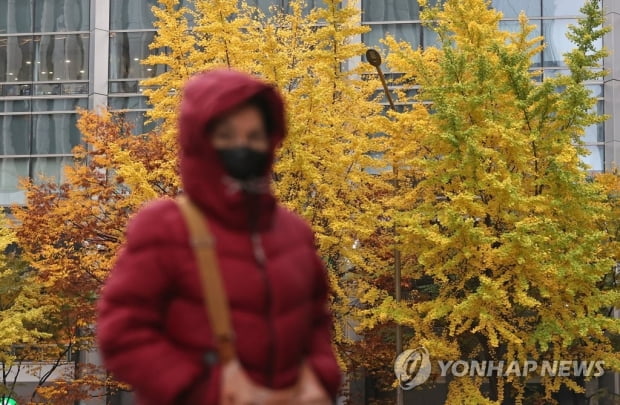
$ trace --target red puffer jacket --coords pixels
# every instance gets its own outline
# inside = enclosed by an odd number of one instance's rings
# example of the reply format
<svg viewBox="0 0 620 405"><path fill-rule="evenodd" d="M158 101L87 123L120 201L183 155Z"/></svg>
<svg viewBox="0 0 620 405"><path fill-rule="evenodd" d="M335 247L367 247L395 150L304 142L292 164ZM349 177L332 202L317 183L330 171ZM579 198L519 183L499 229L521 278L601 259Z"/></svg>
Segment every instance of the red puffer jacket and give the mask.
<svg viewBox="0 0 620 405"><path fill-rule="evenodd" d="M273 162L274 150L286 134L283 101L274 88L244 74L227 70L218 70L196 76L185 86L179 121L180 169L184 192L204 211L216 243L216 252L230 305L238 358L254 382L276 389L295 384L303 359L308 362L332 398L336 397L342 377L331 346L332 320L327 301L329 287L325 269L315 250L312 231L302 219L278 204L269 188L260 193L247 194L229 182L205 133L208 123L256 95L267 103L272 122L270 167ZM221 368L218 364L209 365L204 356L215 348L203 300L197 265L188 241L188 232L176 203L170 199L159 199L148 204L132 217L126 230L126 242L122 247L98 303L97 337L104 364L117 378L132 385L140 405L209 405L218 403Z"/></svg>

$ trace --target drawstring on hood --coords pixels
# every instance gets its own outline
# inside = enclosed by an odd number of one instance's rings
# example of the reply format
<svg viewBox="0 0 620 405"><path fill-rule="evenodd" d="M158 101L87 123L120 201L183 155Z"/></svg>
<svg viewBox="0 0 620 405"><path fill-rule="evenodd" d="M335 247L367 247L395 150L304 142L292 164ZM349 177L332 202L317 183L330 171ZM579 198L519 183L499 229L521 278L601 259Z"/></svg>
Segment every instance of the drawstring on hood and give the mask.
<svg viewBox="0 0 620 405"><path fill-rule="evenodd" d="M262 230L270 227L275 207L275 198L270 186L275 150L285 137L286 133L284 103L278 91L272 86L244 73L225 69L219 69L197 75L188 81L184 88L179 117L180 173L184 191L196 204L214 219L231 228L246 228L255 222L256 230ZM248 174L230 162L225 164L220 152L212 146L209 129L216 120L250 100L258 98L269 117L269 132L270 148L265 156L255 159L251 165L253 173ZM252 175L262 170L264 174L257 177Z"/></svg>

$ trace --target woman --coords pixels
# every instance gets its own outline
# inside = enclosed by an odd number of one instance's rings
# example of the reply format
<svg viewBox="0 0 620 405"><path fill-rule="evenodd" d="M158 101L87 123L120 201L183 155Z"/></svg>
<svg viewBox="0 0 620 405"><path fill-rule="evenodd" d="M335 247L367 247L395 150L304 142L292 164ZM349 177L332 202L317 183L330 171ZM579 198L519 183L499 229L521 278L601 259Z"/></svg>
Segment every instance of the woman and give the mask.
<svg viewBox="0 0 620 405"><path fill-rule="evenodd" d="M325 268L315 252L313 234L306 222L277 203L269 185L275 150L286 134L283 99L273 87L245 74L229 70L218 70L196 76L185 85L179 120L180 170L184 192L203 213L215 240L216 254L230 308L238 361L223 366L213 360L214 344L204 304L198 270L188 238L188 232L178 207L173 199L159 199L146 205L129 221L125 240L99 300L97 334L104 365L119 379L132 385L142 405L273 404L331 404L337 395L342 376L331 345L332 318L327 305L329 288Z"/></svg>

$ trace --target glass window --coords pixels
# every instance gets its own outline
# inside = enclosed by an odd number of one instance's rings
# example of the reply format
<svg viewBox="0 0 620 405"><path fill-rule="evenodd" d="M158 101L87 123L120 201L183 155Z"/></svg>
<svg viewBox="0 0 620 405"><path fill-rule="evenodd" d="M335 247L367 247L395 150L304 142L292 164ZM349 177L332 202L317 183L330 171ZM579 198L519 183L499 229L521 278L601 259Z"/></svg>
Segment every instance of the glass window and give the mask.
<svg viewBox="0 0 620 405"><path fill-rule="evenodd" d="M29 158L5 158L0 160L0 204L4 205L8 205L12 203L23 203L25 200L23 190L20 190L19 185L20 178L28 177L29 173L28 169L29 163Z"/></svg>
<svg viewBox="0 0 620 405"><path fill-rule="evenodd" d="M63 83L61 86L61 91L63 95L71 95L84 94L88 94L88 91L89 87L88 83Z"/></svg>
<svg viewBox="0 0 620 405"><path fill-rule="evenodd" d="M89 34L66 34L64 35L44 35L35 37L35 80L43 81L62 80L82 80L88 78Z"/></svg>
<svg viewBox="0 0 620 405"><path fill-rule="evenodd" d="M370 0L366 0L362 2L363 16L363 21L396 21L419 20L419 9L418 0L386 0L382 1Z"/></svg>
<svg viewBox="0 0 620 405"><path fill-rule="evenodd" d="M109 105L112 110L137 109L144 109L148 108L147 103L146 97L109 97Z"/></svg>
<svg viewBox="0 0 620 405"><path fill-rule="evenodd" d="M141 64L141 60L145 59L149 54L157 54L165 52L164 50L149 50L148 46L153 40L155 32L123 32L111 34L110 49L110 79L140 78L145 78L152 77L165 72L165 66L161 65L154 66Z"/></svg>
<svg viewBox="0 0 620 405"><path fill-rule="evenodd" d="M520 23L517 21L504 20L500 22L499 26L501 30L517 33L520 32L521 28ZM535 28L528 37L530 39L541 36L541 20L531 20L529 24L537 26ZM542 67L542 52L540 52L532 57L532 67Z"/></svg>
<svg viewBox="0 0 620 405"><path fill-rule="evenodd" d="M30 112L30 99L21 99L19 100L14 100L0 101L0 113L7 112L5 113L16 112ZM0 133L4 133L4 131L0 132Z"/></svg>
<svg viewBox="0 0 620 405"><path fill-rule="evenodd" d="M154 17L151 8L158 5L158 0L144 0L138 1L116 0L111 0L110 5L111 10L110 29L115 30L140 29L148 29L153 28Z"/></svg>
<svg viewBox="0 0 620 405"><path fill-rule="evenodd" d="M448 1L446 0L428 0L427 3L427 7L436 7L446 3Z"/></svg>
<svg viewBox="0 0 620 405"><path fill-rule="evenodd" d="M31 115L7 115L5 116L0 116L0 132L3 136L0 136L0 155L28 155L30 151Z"/></svg>
<svg viewBox="0 0 620 405"><path fill-rule="evenodd" d="M144 112L136 111L129 111L121 114L121 116L124 118L126 122L130 124L133 128L132 132L136 134L141 134L149 132L154 130L157 124L153 123L145 124L146 118Z"/></svg>
<svg viewBox="0 0 620 405"><path fill-rule="evenodd" d="M426 26L422 26L422 41L424 48L434 47L441 48L442 46L441 40L436 32L430 28Z"/></svg>
<svg viewBox="0 0 620 405"><path fill-rule="evenodd" d="M73 162L73 157L38 157L32 159L32 171L31 176L35 182L39 183L49 181L51 176L51 180L58 184L60 184L66 181L66 177L64 172L65 166L71 165Z"/></svg>
<svg viewBox="0 0 620 405"><path fill-rule="evenodd" d="M246 3L251 6L259 8L266 16L273 15L272 10L280 11L286 13L292 13L292 8L289 0L247 0ZM326 4L324 0L306 0L305 3L306 3L304 8L303 13L307 13L313 9L318 8L325 8Z"/></svg>
<svg viewBox="0 0 620 405"><path fill-rule="evenodd" d="M492 7L503 13L504 18L517 18L523 10L528 17L541 17L541 0L492 0ZM568 1L566 0L557 0L560 1Z"/></svg>
<svg viewBox="0 0 620 405"><path fill-rule="evenodd" d="M270 7L273 5L277 6L281 6L280 1L274 0L248 0L247 3L250 6L259 8L265 15L271 15Z"/></svg>
<svg viewBox="0 0 620 405"><path fill-rule="evenodd" d="M562 75L570 75L570 69L556 68L547 68L546 70L545 68L543 74L545 78L549 78L556 77Z"/></svg>
<svg viewBox="0 0 620 405"><path fill-rule="evenodd" d="M566 36L569 24L573 24L577 22L572 19L558 19L556 20L543 20L543 33L546 46L543 52L543 61L545 67L561 67L566 66L563 55L573 49L574 45Z"/></svg>
<svg viewBox="0 0 620 405"><path fill-rule="evenodd" d="M60 95L61 93L61 85L59 84L37 84L39 85L35 85L35 92L34 90L35 95Z"/></svg>
<svg viewBox="0 0 620 405"><path fill-rule="evenodd" d="M81 140L80 134L76 126L77 118L77 114L41 114L39 115L33 115L33 154L70 154L73 147L79 144Z"/></svg>
<svg viewBox="0 0 620 405"><path fill-rule="evenodd" d="M33 100L33 111L74 111L78 108L88 108L88 98L51 98L49 99L39 99Z"/></svg>
<svg viewBox="0 0 620 405"><path fill-rule="evenodd" d="M590 144L595 143L604 142L604 130L605 128L604 123L598 123L585 128L585 133L583 137L583 141ZM589 112L594 113L600 115L604 114L604 100L598 100L594 107Z"/></svg>
<svg viewBox="0 0 620 405"><path fill-rule="evenodd" d="M604 114L605 107L605 103L604 100L597 100L597 101L594 106L591 110L591 112L596 114L600 115Z"/></svg>
<svg viewBox="0 0 620 405"><path fill-rule="evenodd" d="M25 81L31 81L33 69L33 36L10 36L8 37L0 37L0 82Z"/></svg>
<svg viewBox="0 0 620 405"><path fill-rule="evenodd" d="M566 17L573 17L581 15L580 9L584 4L584 0L573 0L569 1L565 0L543 0L543 15L546 16L555 17L559 16Z"/></svg>
<svg viewBox="0 0 620 405"><path fill-rule="evenodd" d="M5 84L0 86L0 94L3 96L28 96L32 94L32 86L29 84Z"/></svg>
<svg viewBox="0 0 620 405"><path fill-rule="evenodd" d="M378 49L386 49L385 45L379 42L381 39L385 38L388 34L394 37L398 41L403 41L408 42L414 50L420 46L420 37L421 25L417 23L406 23L404 24L397 24L375 25L371 26L372 30L370 32L363 34L363 43L370 47Z"/></svg>
<svg viewBox="0 0 620 405"><path fill-rule="evenodd" d="M324 0L306 0L306 5L304 9L304 13L309 13L312 9L317 8L326 8L326 4ZM289 1L285 0L284 3L285 7L284 8L287 14L292 12L292 8Z"/></svg>
<svg viewBox="0 0 620 405"><path fill-rule="evenodd" d="M600 145L591 145L586 147L591 153L587 156L582 156L582 161L590 166L589 170L602 171L604 164L604 146Z"/></svg>
<svg viewBox="0 0 620 405"><path fill-rule="evenodd" d="M126 93L139 93L139 81L119 81L117 82L109 82L109 94Z"/></svg>
<svg viewBox="0 0 620 405"><path fill-rule="evenodd" d="M35 4L34 19L34 32L54 32L77 31L88 31L90 26L89 0L36 0Z"/></svg>
<svg viewBox="0 0 620 405"><path fill-rule="evenodd" d="M11 33L17 33L32 32L32 18L33 0L0 0L0 34Z"/></svg>
<svg viewBox="0 0 620 405"><path fill-rule="evenodd" d="M588 144L596 143L600 142L604 142L604 123L598 123L585 128L585 133L582 140Z"/></svg>
<svg viewBox="0 0 620 405"><path fill-rule="evenodd" d="M585 87L591 91L591 97L593 97L600 98L604 96L604 90L603 85L586 85Z"/></svg>

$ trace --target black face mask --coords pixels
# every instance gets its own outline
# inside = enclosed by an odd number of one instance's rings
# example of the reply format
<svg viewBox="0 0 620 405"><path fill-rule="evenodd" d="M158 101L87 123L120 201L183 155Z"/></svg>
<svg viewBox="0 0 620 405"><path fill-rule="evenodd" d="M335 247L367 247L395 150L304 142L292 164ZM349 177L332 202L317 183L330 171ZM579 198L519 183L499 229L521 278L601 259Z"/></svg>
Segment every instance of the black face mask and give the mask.
<svg viewBox="0 0 620 405"><path fill-rule="evenodd" d="M227 173L232 177L238 180L246 180L260 176L264 174L268 162L269 152L261 152L249 147L236 147L234 148L228 148L216 149L218 155Z"/></svg>

